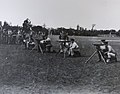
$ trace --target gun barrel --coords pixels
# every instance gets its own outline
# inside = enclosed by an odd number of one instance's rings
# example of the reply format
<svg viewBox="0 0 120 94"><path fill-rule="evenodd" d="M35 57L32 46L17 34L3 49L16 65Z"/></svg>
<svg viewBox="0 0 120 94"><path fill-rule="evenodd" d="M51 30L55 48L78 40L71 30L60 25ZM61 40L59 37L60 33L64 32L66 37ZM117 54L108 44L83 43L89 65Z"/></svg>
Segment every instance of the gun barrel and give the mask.
<svg viewBox="0 0 120 94"><path fill-rule="evenodd" d="M95 46L102 46L104 44L92 44Z"/></svg>

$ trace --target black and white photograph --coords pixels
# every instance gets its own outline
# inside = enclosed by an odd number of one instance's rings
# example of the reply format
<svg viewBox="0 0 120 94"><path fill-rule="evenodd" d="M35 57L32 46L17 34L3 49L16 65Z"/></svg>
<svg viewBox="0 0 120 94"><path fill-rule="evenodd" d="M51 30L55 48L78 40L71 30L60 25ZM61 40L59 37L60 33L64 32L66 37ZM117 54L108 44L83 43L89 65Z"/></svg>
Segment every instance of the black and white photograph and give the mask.
<svg viewBox="0 0 120 94"><path fill-rule="evenodd" d="M0 0L0 94L120 94L120 31L120 0Z"/></svg>

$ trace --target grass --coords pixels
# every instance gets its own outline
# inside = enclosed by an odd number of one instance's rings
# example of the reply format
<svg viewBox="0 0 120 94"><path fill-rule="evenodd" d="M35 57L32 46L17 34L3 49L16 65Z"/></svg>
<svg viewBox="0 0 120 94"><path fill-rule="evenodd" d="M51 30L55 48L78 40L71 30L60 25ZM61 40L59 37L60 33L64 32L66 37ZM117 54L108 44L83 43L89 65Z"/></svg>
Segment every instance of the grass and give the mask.
<svg viewBox="0 0 120 94"><path fill-rule="evenodd" d="M82 57L78 57L74 58L67 57L65 60L62 55L58 55L57 57L55 53L45 53L43 56L42 54L35 51L30 52L30 50L24 50L24 46L16 45L5 45L1 44L0 47L0 94L120 94L120 66L119 62L111 64L105 64L102 62L97 62L98 58L96 54L87 64L84 63L95 50L94 46L92 44L95 42L99 42L97 41L104 38L101 37L74 37L79 45ZM58 40L58 36L50 36L52 40L53 46L54 44L53 49L58 50L59 46L59 43L56 42L57 38ZM118 62L119 60L119 46L119 42L114 42L110 41L110 43L115 49L118 53ZM105 39L110 40L117 40L120 38L110 38L108 37Z"/></svg>

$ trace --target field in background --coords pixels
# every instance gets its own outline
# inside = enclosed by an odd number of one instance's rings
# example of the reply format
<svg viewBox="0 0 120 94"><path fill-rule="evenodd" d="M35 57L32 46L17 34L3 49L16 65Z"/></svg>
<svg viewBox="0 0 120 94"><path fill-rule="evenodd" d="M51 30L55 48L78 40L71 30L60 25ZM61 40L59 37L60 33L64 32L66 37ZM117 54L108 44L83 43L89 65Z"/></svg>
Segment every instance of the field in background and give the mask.
<svg viewBox="0 0 120 94"><path fill-rule="evenodd" d="M75 38L80 47L81 57L72 58L68 57L64 59L62 54L57 56L56 57L56 53L45 53L43 56L42 54L35 51L30 52L30 50L24 50L24 46L18 45L7 45L1 44L0 47L0 94L120 94L120 65L119 61L120 55L120 51L119 47L120 45L119 38L117 37L108 37L104 38L100 37L77 37L73 36L71 37ZM117 63L109 64L105 64L102 62L97 62L98 58L96 54L87 64L84 63L95 50L95 48L92 44L100 41L100 39L107 39L113 47L118 53L118 61ZM58 36L50 36L52 40L53 47L57 52L59 48L59 43L57 42L58 38Z"/></svg>

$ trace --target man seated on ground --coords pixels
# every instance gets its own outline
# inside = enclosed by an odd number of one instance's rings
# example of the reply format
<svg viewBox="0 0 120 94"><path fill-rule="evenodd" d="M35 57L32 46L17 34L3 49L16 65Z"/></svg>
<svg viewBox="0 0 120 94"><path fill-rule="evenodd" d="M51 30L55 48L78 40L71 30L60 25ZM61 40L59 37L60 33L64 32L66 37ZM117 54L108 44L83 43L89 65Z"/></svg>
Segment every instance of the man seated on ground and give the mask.
<svg viewBox="0 0 120 94"><path fill-rule="evenodd" d="M111 47L113 46L108 45L108 42L105 42L106 52L104 53L106 56L106 62L108 63L114 60L117 61L116 54L115 50Z"/></svg>
<svg viewBox="0 0 120 94"><path fill-rule="evenodd" d="M101 54L100 56L100 52L99 54L98 52L99 60L100 62L102 60L101 56L102 55L106 62L108 63L113 60L117 61L116 54L115 50L111 47L113 46L108 45L108 42L104 40L100 40L102 41L102 44L99 48L99 52L100 50Z"/></svg>
<svg viewBox="0 0 120 94"><path fill-rule="evenodd" d="M69 56L74 56L75 55L75 51L78 50L79 50L79 46L78 45L75 41L74 39L71 39L69 46L68 52Z"/></svg>
<svg viewBox="0 0 120 94"><path fill-rule="evenodd" d="M45 52L51 52L51 46L52 48L51 39L47 36L49 35L47 35L42 38L44 39L40 41L40 45L44 53Z"/></svg>

